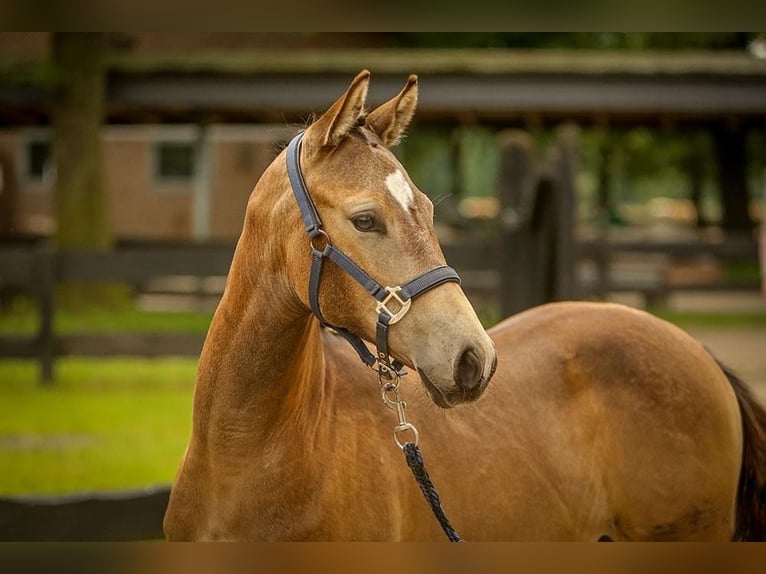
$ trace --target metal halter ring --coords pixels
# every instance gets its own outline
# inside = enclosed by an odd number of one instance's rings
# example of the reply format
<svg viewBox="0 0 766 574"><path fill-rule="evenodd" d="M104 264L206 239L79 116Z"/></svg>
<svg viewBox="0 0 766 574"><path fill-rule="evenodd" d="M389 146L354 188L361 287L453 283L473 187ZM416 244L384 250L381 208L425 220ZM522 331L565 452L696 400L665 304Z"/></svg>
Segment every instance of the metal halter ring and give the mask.
<svg viewBox="0 0 766 574"><path fill-rule="evenodd" d="M391 317L391 318L388 324L391 325L396 323L403 318L410 308L413 299L402 300L397 293L401 291L400 285L395 287L384 287L388 294L383 300L378 302L376 306L376 313L384 312ZM392 299L400 306L398 311L393 312L386 306Z"/></svg>
<svg viewBox="0 0 766 574"><path fill-rule="evenodd" d="M318 256L322 254L327 245L331 245L331 241L328 235L325 231L321 229L317 229L316 234L310 238L310 247L313 253ZM314 241L321 236L325 244L322 249L318 249L314 244Z"/></svg>
<svg viewBox="0 0 766 574"><path fill-rule="evenodd" d="M405 423L396 426L394 430L394 437L395 441L399 448L403 450L406 443L407 442L411 442L417 447L419 439L419 434L415 426L410 423ZM407 441L405 443L401 442L399 439L399 434L406 431L412 431L414 437L414 441Z"/></svg>

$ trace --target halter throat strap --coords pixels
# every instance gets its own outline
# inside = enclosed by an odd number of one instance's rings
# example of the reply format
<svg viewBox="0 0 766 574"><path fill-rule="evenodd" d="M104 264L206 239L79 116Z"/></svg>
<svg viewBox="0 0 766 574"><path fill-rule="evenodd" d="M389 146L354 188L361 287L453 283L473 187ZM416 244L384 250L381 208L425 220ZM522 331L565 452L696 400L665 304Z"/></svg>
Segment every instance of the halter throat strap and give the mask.
<svg viewBox="0 0 766 574"><path fill-rule="evenodd" d="M309 282L309 301L312 312L323 326L331 328L345 338L357 352L361 360L371 368L378 364L379 373L403 374L402 364L391 360L388 350L388 329L407 313L413 300L429 290L447 282L461 283L458 274L449 266L439 266L420 275L402 286L389 287L380 284L350 258L332 244L328 235L322 228L322 223L304 180L300 165L300 151L304 132L300 132L290 142L287 149L287 167L288 175L310 242L312 261ZM328 259L345 271L377 301L376 347L377 355L371 353L360 337L346 329L329 324L322 315L319 303L319 289L324 262Z"/></svg>

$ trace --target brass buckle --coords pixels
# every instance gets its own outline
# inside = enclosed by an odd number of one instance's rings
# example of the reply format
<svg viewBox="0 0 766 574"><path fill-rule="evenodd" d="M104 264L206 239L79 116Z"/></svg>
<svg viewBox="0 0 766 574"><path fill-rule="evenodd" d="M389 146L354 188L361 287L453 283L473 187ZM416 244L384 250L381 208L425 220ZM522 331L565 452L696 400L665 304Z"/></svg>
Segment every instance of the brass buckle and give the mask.
<svg viewBox="0 0 766 574"><path fill-rule="evenodd" d="M410 308L412 299L405 300L407 301L401 299L397 293L401 291L401 287L397 286L395 287L384 287L388 294L383 300L378 302L376 306L376 311L379 315L383 311L391 317L389 324L390 325L394 324L403 318ZM400 306L399 310L394 313L386 306L392 299Z"/></svg>

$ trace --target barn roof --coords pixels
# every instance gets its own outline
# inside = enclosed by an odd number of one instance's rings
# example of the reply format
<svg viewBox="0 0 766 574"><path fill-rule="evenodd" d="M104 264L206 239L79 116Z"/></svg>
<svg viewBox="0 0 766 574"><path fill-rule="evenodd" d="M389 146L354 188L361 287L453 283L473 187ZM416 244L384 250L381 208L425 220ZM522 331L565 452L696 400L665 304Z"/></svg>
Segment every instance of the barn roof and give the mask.
<svg viewBox="0 0 766 574"><path fill-rule="evenodd" d="M186 54L123 54L109 57L107 107L110 121L296 121L328 106L345 88L354 74L365 67L373 73L369 100L375 105L399 91L409 73L417 73L421 79L419 117L437 121L490 121L504 123L573 120L618 123L659 122L700 122L740 120L766 123L766 60L758 60L746 52L557 50L514 50L306 49ZM27 64L5 62L0 81L0 122L11 123L23 120L25 114L44 115L49 91L44 82L6 81Z"/></svg>

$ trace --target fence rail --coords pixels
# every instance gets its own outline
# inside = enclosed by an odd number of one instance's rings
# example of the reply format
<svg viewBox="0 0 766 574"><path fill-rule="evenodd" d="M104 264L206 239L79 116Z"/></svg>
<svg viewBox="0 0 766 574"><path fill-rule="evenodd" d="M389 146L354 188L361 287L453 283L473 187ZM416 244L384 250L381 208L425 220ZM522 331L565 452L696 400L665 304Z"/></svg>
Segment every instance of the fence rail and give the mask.
<svg viewBox="0 0 766 574"><path fill-rule="evenodd" d="M166 485L139 490L112 492L85 492L67 495L4 496L0 498L0 542L57 542L80 541L96 542L150 540L163 538L162 521L168 501L170 489Z"/></svg>
<svg viewBox="0 0 766 574"><path fill-rule="evenodd" d="M37 299L39 308L37 331L32 337L0 336L0 358L37 358L40 363L43 382L53 380L54 358L68 356L198 356L204 340L204 334L162 334L140 333L59 335L54 332L54 293L56 284L62 281L85 282L113 281L129 283L140 290L157 278L177 275L201 278L226 275L233 255L233 245L181 245L156 247L148 246L121 248L109 253L75 252L55 252L45 248L0 248L0 289L14 287L31 294ZM720 261L757 261L757 244L754 239L738 238L714 242L693 241L677 242L615 241L606 242L595 240L580 241L570 250L576 261L592 260L596 263L596 276L588 279L576 275L567 292L530 293L535 285L542 285L542 277L532 283L523 266L508 268L526 243L516 244L516 236L505 234L500 241L472 239L444 245L445 258L463 275L465 289L469 294L480 293L495 299L506 315L547 299L602 297L609 292L634 291L643 293L647 299L655 299L677 289L694 290L756 290L759 286L753 281L671 284L662 278L624 278L610 273L612 262L626 254L663 254L676 261L707 257ZM539 297L536 303L530 296ZM513 289L505 288L511 282Z"/></svg>
<svg viewBox="0 0 766 574"><path fill-rule="evenodd" d="M53 364L56 357L69 356L89 356L93 357L121 355L152 357L169 355L198 356L205 336L201 334L74 334L63 336L54 333L55 293L56 284L62 282L122 282L141 288L155 278L176 275L200 276L226 276L233 254L233 245L185 245L181 247L155 246L130 247L107 252L84 252L56 251L43 247L21 247L0 248L0 289L17 289L30 294L37 300L39 309L37 331L32 337L0 336L0 358L36 358L40 360L42 382L53 381Z"/></svg>

